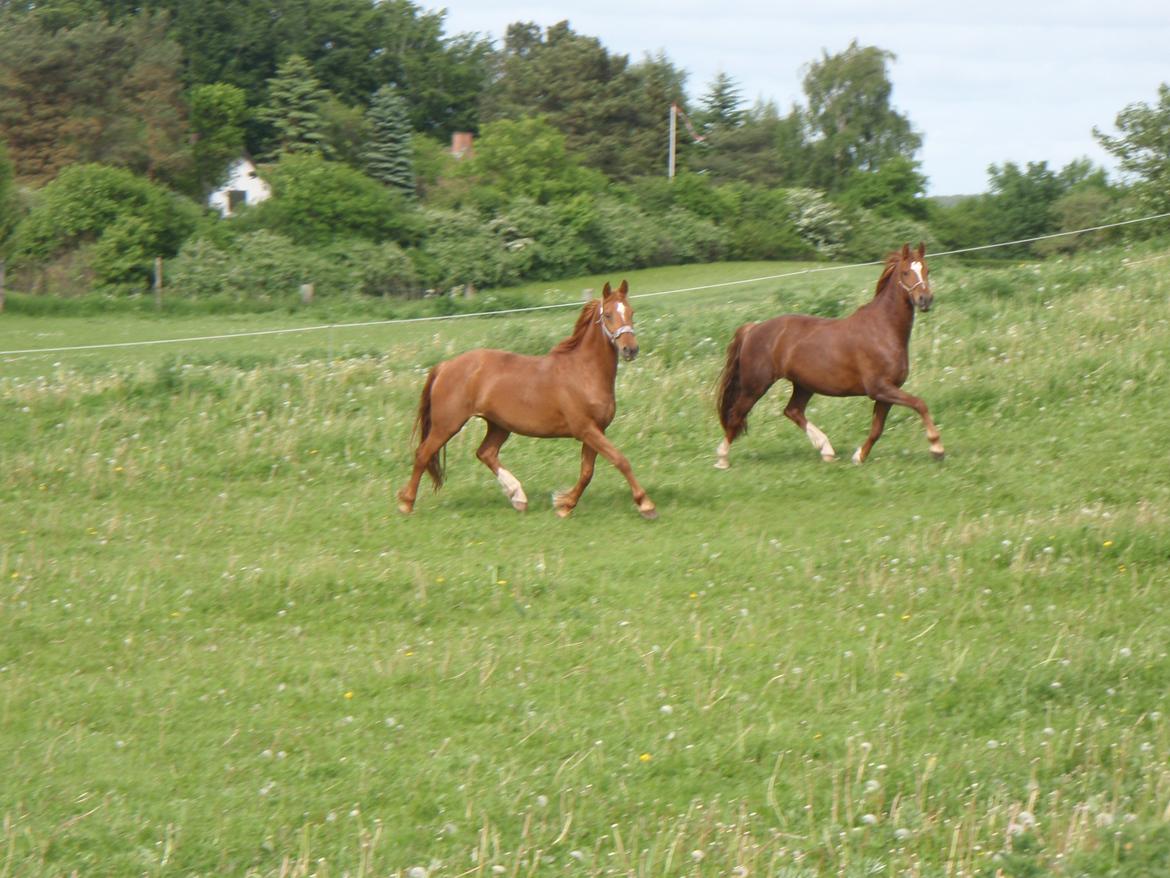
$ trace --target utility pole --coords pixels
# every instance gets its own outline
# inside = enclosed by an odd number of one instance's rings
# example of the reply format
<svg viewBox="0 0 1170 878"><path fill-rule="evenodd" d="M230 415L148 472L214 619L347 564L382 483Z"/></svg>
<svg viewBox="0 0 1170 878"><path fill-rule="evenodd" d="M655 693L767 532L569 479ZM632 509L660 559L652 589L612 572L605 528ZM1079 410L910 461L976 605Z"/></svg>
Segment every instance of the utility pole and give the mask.
<svg viewBox="0 0 1170 878"><path fill-rule="evenodd" d="M668 178L673 179L675 175L676 159L677 121L678 108L677 103L672 102L670 106L669 123L669 148L668 171Z"/></svg>

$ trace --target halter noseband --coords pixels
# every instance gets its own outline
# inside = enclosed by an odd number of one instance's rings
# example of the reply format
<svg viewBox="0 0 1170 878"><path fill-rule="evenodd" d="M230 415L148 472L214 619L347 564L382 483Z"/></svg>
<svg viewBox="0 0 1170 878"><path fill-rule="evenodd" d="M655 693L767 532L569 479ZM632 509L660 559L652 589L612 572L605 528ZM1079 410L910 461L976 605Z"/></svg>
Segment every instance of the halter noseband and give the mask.
<svg viewBox="0 0 1170 878"><path fill-rule="evenodd" d="M898 281L900 286L908 293L912 292L920 286L925 287L926 283L925 279L919 270L918 275L919 279L915 284L908 286L902 281L900 271Z"/></svg>
<svg viewBox="0 0 1170 878"><path fill-rule="evenodd" d="M599 313L598 322L609 341L616 346L617 339L624 334L634 334L634 328L628 324L622 326L612 333L606 325L604 319L604 306L599 306Z"/></svg>

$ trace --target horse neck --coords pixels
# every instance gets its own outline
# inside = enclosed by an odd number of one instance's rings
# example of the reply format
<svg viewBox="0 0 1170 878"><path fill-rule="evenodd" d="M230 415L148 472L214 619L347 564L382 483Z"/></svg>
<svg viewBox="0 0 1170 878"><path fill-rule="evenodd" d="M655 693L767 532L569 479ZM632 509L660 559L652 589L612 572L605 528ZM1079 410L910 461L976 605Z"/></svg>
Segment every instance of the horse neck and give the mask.
<svg viewBox="0 0 1170 878"><path fill-rule="evenodd" d="M598 375L604 379L606 384L612 389L616 379L618 355L615 347L604 334L600 322L595 320L591 324L580 344L568 355L580 362L595 364L594 369Z"/></svg>
<svg viewBox="0 0 1170 878"><path fill-rule="evenodd" d="M879 290L871 302L865 308L879 318L883 324L887 325L903 344L908 344L915 316L914 308L908 297L901 293L896 270Z"/></svg>

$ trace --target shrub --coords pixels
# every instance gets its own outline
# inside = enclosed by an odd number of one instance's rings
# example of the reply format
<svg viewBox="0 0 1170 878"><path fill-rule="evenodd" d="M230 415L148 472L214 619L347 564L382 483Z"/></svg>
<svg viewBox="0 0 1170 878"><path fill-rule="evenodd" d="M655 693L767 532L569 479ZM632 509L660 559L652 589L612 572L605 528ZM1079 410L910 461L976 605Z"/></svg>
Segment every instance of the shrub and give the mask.
<svg viewBox="0 0 1170 878"><path fill-rule="evenodd" d="M243 213L240 224L249 229L263 228L280 234L300 244L318 245L327 244L339 238L358 238L378 242L389 240L402 244L415 243L421 231L421 221L403 197L354 169L313 155L288 155L276 164L263 169L263 175L273 188L273 197Z"/></svg>
<svg viewBox="0 0 1170 878"><path fill-rule="evenodd" d="M94 244L93 267L98 285L125 285L144 289L150 280L154 256L172 256L196 225L200 210L195 204L125 170L93 164L68 166L55 180L45 186L26 217L16 227L10 249L17 266L41 267L86 244Z"/></svg>

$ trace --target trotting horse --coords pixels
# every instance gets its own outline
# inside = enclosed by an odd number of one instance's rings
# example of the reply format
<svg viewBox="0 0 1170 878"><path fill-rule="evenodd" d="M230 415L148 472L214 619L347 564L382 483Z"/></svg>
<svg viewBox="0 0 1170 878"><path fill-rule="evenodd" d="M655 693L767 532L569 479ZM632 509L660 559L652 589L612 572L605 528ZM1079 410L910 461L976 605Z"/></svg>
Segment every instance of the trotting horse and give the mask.
<svg viewBox="0 0 1170 878"><path fill-rule="evenodd" d="M430 371L422 391L415 431L420 436L410 480L398 494L398 509L407 514L412 511L422 473L428 472L437 491L444 479L444 465L440 453L448 441L475 415L487 422L488 429L476 455L494 474L515 509L525 511L528 500L519 480L499 463L499 450L511 433L548 438L574 438L582 443L580 477L573 489L554 495L554 511L563 518L571 513L593 476L595 459L599 453L612 463L628 481L640 513L649 520L657 517L656 507L634 476L628 460L604 434L615 413L615 383L618 355L630 362L639 353L625 280L614 292L607 281L601 300L593 299L582 308L572 334L543 356L530 356L492 349L475 349L439 364Z"/></svg>
<svg viewBox="0 0 1170 878"><path fill-rule="evenodd" d="M804 411L813 394L832 396L867 396L874 400L872 425L867 440L852 456L854 463L863 463L883 431L890 405L897 404L913 408L922 419L933 456L939 460L945 455L941 437L923 400L900 389L909 373L908 346L916 308L926 312L934 301L922 242L914 252L907 244L887 258L873 299L845 318L833 319L802 315L787 315L738 327L728 348L726 362L719 383L717 406L725 437L718 447L715 467L727 469L730 444L747 429L748 412L778 378L788 379L794 388L784 414L804 432L825 461L837 458L827 436L805 417Z"/></svg>

